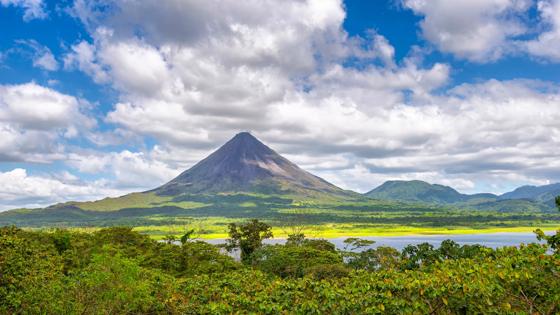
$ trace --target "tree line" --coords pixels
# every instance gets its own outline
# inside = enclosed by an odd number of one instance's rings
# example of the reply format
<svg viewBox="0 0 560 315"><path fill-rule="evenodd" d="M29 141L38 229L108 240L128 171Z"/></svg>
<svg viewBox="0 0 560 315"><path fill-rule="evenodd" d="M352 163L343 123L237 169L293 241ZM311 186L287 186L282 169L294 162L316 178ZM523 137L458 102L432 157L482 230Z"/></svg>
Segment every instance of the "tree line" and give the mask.
<svg viewBox="0 0 560 315"><path fill-rule="evenodd" d="M265 245L262 241L273 236L269 225L256 219L242 224L230 224L228 241L222 248L192 238L194 231L189 230L176 242L156 241L127 227L105 228L92 233L80 233L61 229L53 231L28 231L12 226L0 228L0 314L227 314L236 313L289 314L400 314L405 313L456 314L500 313L523 314L555 314L560 312L560 232L549 236L536 230L539 243L493 249L478 245L460 245L450 240L444 241L438 248L426 243L408 246L400 251L390 247L372 247L371 241L355 238L346 239L344 249L338 250L327 240L306 238L302 233L294 233L281 245ZM223 251L240 251L240 261L235 260Z"/></svg>

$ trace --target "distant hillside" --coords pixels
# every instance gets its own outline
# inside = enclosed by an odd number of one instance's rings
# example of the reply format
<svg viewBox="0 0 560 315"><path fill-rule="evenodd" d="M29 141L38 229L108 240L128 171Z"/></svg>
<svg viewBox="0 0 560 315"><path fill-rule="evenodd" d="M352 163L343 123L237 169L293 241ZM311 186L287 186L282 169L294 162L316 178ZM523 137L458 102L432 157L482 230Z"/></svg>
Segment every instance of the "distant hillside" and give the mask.
<svg viewBox="0 0 560 315"><path fill-rule="evenodd" d="M532 213L541 212L555 212L554 208L542 203L531 200L523 199L508 199L506 200L499 200L466 204L459 204L456 206L463 207L470 207L476 209L489 211L508 212Z"/></svg>
<svg viewBox="0 0 560 315"><path fill-rule="evenodd" d="M488 193L472 194L463 194L448 186L433 184L417 180L410 181L388 181L376 188L365 194L368 198L391 200L405 202L416 202L440 205L452 206L458 208L466 208L484 210L490 210L502 212L532 212L553 211L554 207L554 197L560 194L560 184L549 185L540 187L530 186L521 187L512 192L504 194L500 196Z"/></svg>
<svg viewBox="0 0 560 315"><path fill-rule="evenodd" d="M560 195L560 183L553 184L541 186L523 186L518 188L511 192L505 193L498 198L502 200L513 199L527 199L543 203L549 206L554 206L554 198Z"/></svg>
<svg viewBox="0 0 560 315"><path fill-rule="evenodd" d="M503 226L501 214L493 217L463 210L485 210L497 212L507 212L532 213L528 216L511 215L513 221L534 220L542 218L542 212L553 211L549 202L555 195L557 186L543 187L523 187L511 193L499 197L492 194L463 195L451 187L418 181L389 181L364 195L342 189L304 170L280 155L246 131L238 134L210 155L166 184L149 191L129 194L119 197L87 202L67 202L40 209L19 209L0 213L0 225L15 224L22 226L86 226L129 225L133 226L184 225L201 218L221 218L216 224L223 227L229 222L242 218L263 218L283 224L287 222L298 223L305 219L308 224L329 224L335 222L353 222L359 224L380 224L384 226L398 222L430 224L439 227L446 222L450 225L467 226L498 219ZM409 213L398 219L390 215L379 215L383 212ZM417 217L419 212L424 212L425 216ZM521 197L525 199L506 199Z"/></svg>
<svg viewBox="0 0 560 315"><path fill-rule="evenodd" d="M451 204L473 200L487 201L494 200L498 197L492 194L479 194L471 195L461 194L451 187L437 184L431 184L423 181L415 180L410 181L388 181L367 193L365 195L371 198L401 201L430 203L441 204Z"/></svg>
<svg viewBox="0 0 560 315"><path fill-rule="evenodd" d="M75 224L94 225L100 222L122 222L132 225L145 224L164 224L163 216L170 222L178 217L183 218L194 216L225 216L238 217L242 215L253 217L267 216L272 209L283 209L302 202L313 206L326 203L336 204L341 201L366 200L360 194L342 189L304 170L280 155L246 131L238 134L210 155L169 182L150 191L133 193L119 197L87 202L69 202L58 204L41 209L20 209L0 213L0 224L37 225Z"/></svg>

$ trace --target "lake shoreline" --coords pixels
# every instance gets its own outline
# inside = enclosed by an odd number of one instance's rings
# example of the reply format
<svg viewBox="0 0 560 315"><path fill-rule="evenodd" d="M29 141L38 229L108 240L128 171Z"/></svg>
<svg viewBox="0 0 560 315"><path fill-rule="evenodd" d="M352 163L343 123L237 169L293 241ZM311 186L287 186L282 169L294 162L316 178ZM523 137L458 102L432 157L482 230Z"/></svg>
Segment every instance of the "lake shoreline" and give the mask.
<svg viewBox="0 0 560 315"><path fill-rule="evenodd" d="M471 235L515 233L531 233L540 227L513 227L514 228L500 228L478 229L452 229L448 230L438 229L437 230L425 229L425 231L375 231L373 228L372 231L358 231L354 232L350 231L344 232L343 231L337 232L332 231L308 233L305 231L302 232L309 238L324 238L328 239L337 238L364 237L416 237L443 236L448 235L452 236L465 235ZM198 235L197 239L203 240L224 239L228 237L228 233L217 233L215 234ZM553 232L560 229L560 226L556 227L541 227L539 228L546 232ZM280 233L281 236L274 237L273 239L283 240L287 238L287 233Z"/></svg>

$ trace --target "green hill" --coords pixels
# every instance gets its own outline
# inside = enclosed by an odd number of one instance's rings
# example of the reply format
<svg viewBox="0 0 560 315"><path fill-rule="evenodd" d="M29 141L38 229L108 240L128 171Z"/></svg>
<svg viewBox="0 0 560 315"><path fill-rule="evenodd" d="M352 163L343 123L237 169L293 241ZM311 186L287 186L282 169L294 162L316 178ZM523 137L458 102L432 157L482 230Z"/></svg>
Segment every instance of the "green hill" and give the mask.
<svg viewBox="0 0 560 315"><path fill-rule="evenodd" d="M460 208L504 212L531 212L554 211L554 204L555 190L556 186L552 185L542 188L530 186L522 187L511 193L507 193L500 196L488 193L474 194L463 194L448 186L433 184L417 180L410 181L388 181L364 195L370 198L406 202L416 202Z"/></svg>
<svg viewBox="0 0 560 315"><path fill-rule="evenodd" d="M126 224L162 224L162 222L175 222L177 218L208 217L277 217L281 220L281 216L274 213L279 210L294 206L316 207L327 204L333 207L339 206L341 202L365 200L360 194L342 189L304 170L280 155L247 132L238 134L210 155L166 184L149 191L129 194L119 197L87 202L69 202L58 204L42 209L22 209L0 213L0 224L17 224L22 226L61 225L101 225L121 223Z"/></svg>
<svg viewBox="0 0 560 315"><path fill-rule="evenodd" d="M524 199L530 200L546 204L548 206L553 207L555 206L554 201L555 197L560 195L560 182L555 184L546 185L540 186L523 186L518 188L513 191L504 194L499 197L501 200Z"/></svg>
<svg viewBox="0 0 560 315"><path fill-rule="evenodd" d="M473 200L489 201L497 199L497 196L492 194L479 194L471 195L461 194L451 187L437 184L432 184L418 180L410 181L388 181L376 188L365 194L369 198L415 202L420 202L440 204L452 204L462 202L467 202Z"/></svg>
<svg viewBox="0 0 560 315"><path fill-rule="evenodd" d="M169 182L150 191L134 193L119 197L87 202L67 202L40 209L19 209L0 213L0 226L13 224L26 227L93 227L122 225L135 226L146 232L161 236L184 229L185 225L201 225L203 233L217 237L223 236L229 223L255 218L261 219L285 228L282 233L287 234L291 226L307 226L320 235L342 236L353 235L429 233L458 233L491 229L515 229L532 230L536 223L552 225L559 219L557 214L546 213L546 204L531 200L497 200L497 196L490 194L464 195L450 187L418 181L396 181L388 182L370 192L366 196L342 189L302 169L280 155L248 133L240 133L207 157Z"/></svg>

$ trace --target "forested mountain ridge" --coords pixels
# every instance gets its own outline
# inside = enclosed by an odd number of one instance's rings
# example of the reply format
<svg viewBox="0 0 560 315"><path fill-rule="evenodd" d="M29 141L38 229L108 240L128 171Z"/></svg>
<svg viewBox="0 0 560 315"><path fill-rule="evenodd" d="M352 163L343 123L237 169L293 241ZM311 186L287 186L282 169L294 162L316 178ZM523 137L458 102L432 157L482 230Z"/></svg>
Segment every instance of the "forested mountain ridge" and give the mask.
<svg viewBox="0 0 560 315"><path fill-rule="evenodd" d="M521 227L530 228L536 220L550 224L555 220L557 214L551 214L551 206L538 200L522 199L505 199L492 194L465 195L448 186L434 185L420 181L390 181L364 195L342 189L304 170L280 155L246 131L238 134L207 157L169 182L153 190L128 194L120 197L84 202L67 202L40 209L19 209L0 213L0 225L15 224L21 226L41 227L62 226L91 226L126 225L141 226L151 231L153 226L177 226L185 222L204 221L212 228L212 232L223 235L224 223L245 218L259 218L283 224L297 223L320 227L324 231L335 230L339 233L351 233L350 229L355 227L357 233L362 234L364 230L390 232L406 225L409 232L413 222L417 228L437 232L441 229L466 228L498 228ZM161 229L158 235L164 234L166 229ZM485 210L484 214L472 210Z"/></svg>
<svg viewBox="0 0 560 315"><path fill-rule="evenodd" d="M557 314L559 310L560 282L556 279L560 269L558 236L543 236L547 242L493 249L480 245L462 245L446 239L438 248L429 243L409 245L401 250L385 246L373 246L372 241L355 238L345 239L349 249L336 249L335 245L324 239L308 239L302 234L292 234L284 244L266 245L263 240L274 236L269 225L255 220L238 225L231 224L226 246L229 251L241 250L241 262L221 252L223 248L193 239L193 230L184 230L180 240L170 236L162 243L123 227L106 228L88 234L61 229L50 231L28 231L12 227L0 227L0 314L224 314L239 313L262 314L478 314Z"/></svg>
<svg viewBox="0 0 560 315"><path fill-rule="evenodd" d="M493 194L479 194L469 195L460 193L451 187L437 184L432 184L418 180L413 180L409 181L388 181L376 188L366 193L365 195L372 198L380 199L406 201L436 203L443 203L448 204L467 201L475 199L485 199L490 200L498 198Z"/></svg>
<svg viewBox="0 0 560 315"><path fill-rule="evenodd" d="M540 186L529 186L529 185L520 187L510 192L500 195L499 199L503 200L512 199L525 199L537 201L544 203L551 206L554 206L554 200L556 196L560 195L560 183L551 184Z"/></svg>
<svg viewBox="0 0 560 315"><path fill-rule="evenodd" d="M512 211L554 211L554 200L555 196L560 195L560 184L555 184L537 187L538 186L525 186L518 188L514 191L499 195L489 193L469 194L463 194L459 192L451 187L437 184L432 184L422 181L417 180L405 181L396 180L387 182L364 194L369 198L407 202L417 202L440 205L456 206L462 208L473 208L483 210L495 210L503 212Z"/></svg>

